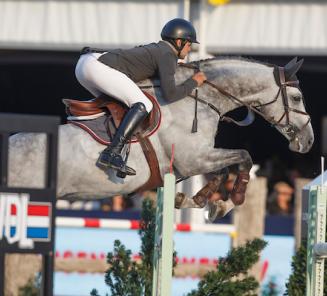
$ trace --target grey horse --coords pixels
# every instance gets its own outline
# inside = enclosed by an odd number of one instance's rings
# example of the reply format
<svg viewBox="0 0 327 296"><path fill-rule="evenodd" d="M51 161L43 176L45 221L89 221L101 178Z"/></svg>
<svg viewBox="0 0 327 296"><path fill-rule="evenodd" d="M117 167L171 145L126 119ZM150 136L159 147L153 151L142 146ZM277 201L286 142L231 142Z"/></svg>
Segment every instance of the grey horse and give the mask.
<svg viewBox="0 0 327 296"><path fill-rule="evenodd" d="M142 81L139 86L148 86L148 92L156 97L161 106L162 122L157 132L150 137L159 162L161 176L168 172L173 144L175 148L174 173L180 177L191 176L213 172L217 177L205 190L204 196L191 198L177 193L176 208L195 207L204 207L209 194L218 189L226 174L223 169L232 165L238 165L241 176L239 183L243 186L240 193L235 192L231 197L210 204L210 216L211 220L224 215L236 205L243 203L246 185L240 183L248 181L248 173L252 165L250 154L245 150L215 148L214 145L219 123L226 113L243 105L258 113L275 126L289 141L289 148L293 151L304 153L308 152L313 144L314 138L309 116L306 112L301 91L293 82L297 80L295 74L303 62L294 59L283 68L284 82L281 83L278 77L278 67L240 58L220 58L205 60L192 64L188 67L178 67L176 74L177 84L194 74L194 64L207 74L208 82L198 89L198 129L196 133L191 132L194 113L194 98L190 96L169 104L163 99L159 88L155 86L157 82L152 80ZM60 125L59 136L59 152L57 197L66 199L85 198L101 198L118 194L128 194L133 192L148 180L150 171L139 143L132 144L127 164L137 170L136 176L128 176L124 179L116 180L109 174L96 166L96 161L104 146L96 142L83 130L71 124ZM21 133L10 137L9 170L9 186L42 187L45 181L43 172L44 164L45 136L40 134L25 134Z"/></svg>
<svg viewBox="0 0 327 296"><path fill-rule="evenodd" d="M224 200L209 203L211 221L224 215L235 206L243 202L246 183L242 183L253 163L248 151L214 148L215 137L218 131L219 123L226 113L245 104L253 111L260 114L277 128L289 141L289 148L293 151L304 153L308 152L313 144L314 138L309 116L306 112L301 91L294 83L295 75L301 64L294 59L284 67L285 82L276 77L277 67L243 59L226 58L199 61L198 65L206 74L210 83L204 84L198 91L198 132L191 133L194 111L194 99L190 97L168 104L162 98L160 88L155 87L156 81L143 81L139 86L154 86L147 90L157 98L161 105L162 123L157 132L150 137L159 161L162 176L169 171L172 143L175 147L174 173L181 177L190 176L207 173L213 173L217 176L198 194L193 198L178 194L175 203L179 208L188 207L205 207L207 197L220 186L226 174L224 168L234 165L239 167L241 190L235 189L235 194ZM131 193L146 182L150 174L148 165L139 144L132 144L128 165L136 169L137 175L121 180L112 180L109 174L96 167L96 161L104 146L96 142L83 130L71 124L61 125L59 132L59 150L57 198L92 198ZM45 136L41 134L20 134L12 135L9 142L9 163L8 182L9 186L16 186L42 188L45 183L44 175L45 161ZM30 270L34 259L20 258L16 255L9 255L5 266L14 269L18 264ZM179 67L176 74L177 84L193 74L194 69L186 67ZM10 279L6 276L7 287L11 286L15 278Z"/></svg>

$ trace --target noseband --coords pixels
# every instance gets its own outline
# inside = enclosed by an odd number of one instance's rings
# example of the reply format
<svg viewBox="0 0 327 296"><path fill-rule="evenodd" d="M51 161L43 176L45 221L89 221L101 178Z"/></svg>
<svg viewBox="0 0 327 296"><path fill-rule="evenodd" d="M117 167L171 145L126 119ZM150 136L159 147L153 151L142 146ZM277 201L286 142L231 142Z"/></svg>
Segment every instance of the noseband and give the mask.
<svg viewBox="0 0 327 296"><path fill-rule="evenodd" d="M282 132L286 134L290 141L296 140L296 135L302 131L311 121L310 115L306 112L305 112L289 107L289 99L287 95L286 88L287 86L294 87L298 88L299 84L299 80L286 81L285 76L285 69L282 67L278 67L279 85L279 89L276 96L275 96L274 100L264 104L253 106L249 104L242 101L241 100L215 84L209 81L204 82L231 100L241 105L246 107L250 110L260 115L274 127L278 129ZM284 112L280 119L276 121L273 117L269 117L260 111L260 108L272 104L276 102L278 98L280 93L282 94ZM300 128L298 128L291 123L289 116L290 112L293 112L308 116L307 122ZM229 117L222 116L218 109L210 103L209 103L204 100L191 96L202 103L206 104L211 108L218 113L221 118L221 121L233 122L237 124L235 120ZM195 65L185 64L180 64L181 66L193 69L196 71L199 71L199 64ZM281 122L285 116L286 118L286 123L282 124Z"/></svg>
<svg viewBox="0 0 327 296"><path fill-rule="evenodd" d="M300 110L289 107L288 96L287 97L286 87L289 86L299 88L299 81L297 80L290 81L286 81L285 76L285 71L283 67L278 67L279 81L279 90L277 94L276 101L281 92L284 108L284 113L281 117L276 123L272 122L272 124L283 132L288 136L290 140L294 140L297 134L301 132L311 121L310 115L306 112L300 111ZM289 116L290 112L293 112L308 116L308 120L300 129L291 124ZM286 118L286 124L282 124L280 123L285 116ZM304 105L304 100L303 103Z"/></svg>

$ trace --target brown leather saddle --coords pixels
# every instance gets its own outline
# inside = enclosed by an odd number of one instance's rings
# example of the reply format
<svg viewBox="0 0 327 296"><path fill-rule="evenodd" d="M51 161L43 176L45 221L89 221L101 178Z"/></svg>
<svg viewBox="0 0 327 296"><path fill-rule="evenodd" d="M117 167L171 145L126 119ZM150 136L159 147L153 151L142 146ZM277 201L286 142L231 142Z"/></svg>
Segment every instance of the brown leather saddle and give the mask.
<svg viewBox="0 0 327 296"><path fill-rule="evenodd" d="M145 92L144 93L151 101L153 105L153 108L150 114L144 121L141 126L132 139L131 142L140 142L142 148L150 168L150 176L148 181L136 191L142 191L151 189L162 186L163 182L160 173L158 161L155 151L148 137L155 133L159 127L161 122L161 115L160 106L156 99L151 95ZM96 115L105 112L108 116L110 115L115 126L117 129L128 110L127 106L117 100L106 95L102 95L95 99L87 101L82 101L71 99L63 99L63 103L65 104L67 115L71 117L84 117ZM68 122L85 129L79 123L79 121L69 120ZM105 143L100 142L101 144Z"/></svg>
<svg viewBox="0 0 327 296"><path fill-rule="evenodd" d="M92 100L87 101L83 101L71 99L63 99L63 103L65 104L66 108L66 112L68 116L80 117L89 116L95 115L104 112L110 114L112 117L115 128L118 128L121 122L125 115L128 111L128 107L124 104L113 98L106 95L102 95L97 98ZM145 119L140 128L137 132L143 135L144 137L152 135L158 128L160 124L161 120L161 115L160 106L156 99L151 95L145 92L143 93L149 98L153 105L153 108L149 116Z"/></svg>

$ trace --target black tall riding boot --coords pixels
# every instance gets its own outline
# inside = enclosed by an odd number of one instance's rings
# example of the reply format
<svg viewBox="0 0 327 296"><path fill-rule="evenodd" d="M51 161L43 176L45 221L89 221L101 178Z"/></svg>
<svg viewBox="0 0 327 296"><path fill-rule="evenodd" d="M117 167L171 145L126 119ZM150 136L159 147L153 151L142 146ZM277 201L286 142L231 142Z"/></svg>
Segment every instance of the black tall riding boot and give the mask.
<svg viewBox="0 0 327 296"><path fill-rule="evenodd" d="M132 168L128 167L122 157L121 153L124 146L132 136L136 129L143 121L148 114L144 104L142 103L135 103L131 108L125 116L122 121L115 135L111 144L103 151L101 153L97 163L102 169L106 169L110 168L114 169L118 171L118 176L125 175L135 175L136 171Z"/></svg>

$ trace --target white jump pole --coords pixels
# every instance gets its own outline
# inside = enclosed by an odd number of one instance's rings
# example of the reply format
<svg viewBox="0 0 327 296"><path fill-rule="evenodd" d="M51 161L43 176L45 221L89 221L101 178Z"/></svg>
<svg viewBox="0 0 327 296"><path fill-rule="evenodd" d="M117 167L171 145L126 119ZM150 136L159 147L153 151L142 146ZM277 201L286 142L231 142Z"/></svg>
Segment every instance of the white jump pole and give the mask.
<svg viewBox="0 0 327 296"><path fill-rule="evenodd" d="M159 188L157 194L157 201L156 222L153 267L153 277L152 296L170 296L172 293L172 279L173 257L173 244L174 222L174 212L175 190L176 177L172 174L166 174L164 178L164 188Z"/></svg>
<svg viewBox="0 0 327 296"><path fill-rule="evenodd" d="M306 296L323 296L324 288L324 262L327 257L327 246L325 234L326 234L326 217L327 191L323 181L322 182L321 186L314 186L310 187L308 213L308 230L307 253L306 289ZM323 169L323 158L322 161L322 180L324 172Z"/></svg>

